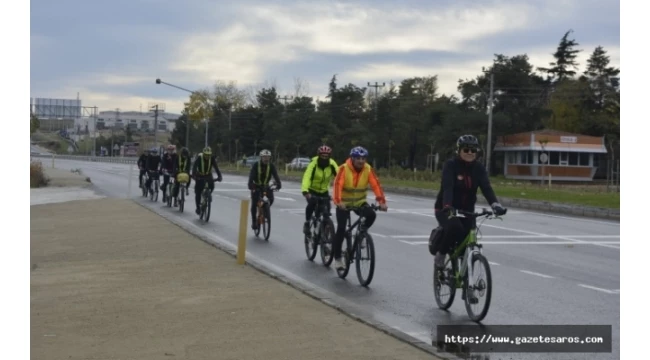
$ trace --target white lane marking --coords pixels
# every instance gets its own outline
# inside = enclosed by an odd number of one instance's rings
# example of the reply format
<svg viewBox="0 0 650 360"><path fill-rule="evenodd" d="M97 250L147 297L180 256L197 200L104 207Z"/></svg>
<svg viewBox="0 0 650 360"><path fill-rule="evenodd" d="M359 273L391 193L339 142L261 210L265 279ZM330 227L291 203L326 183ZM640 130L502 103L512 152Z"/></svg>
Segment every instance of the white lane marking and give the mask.
<svg viewBox="0 0 650 360"><path fill-rule="evenodd" d="M386 238L387 236L385 235L372 232L370 233L373 237L374 236L382 238Z"/></svg>
<svg viewBox="0 0 650 360"><path fill-rule="evenodd" d="M480 244L497 245L602 245L604 244L609 245L620 244L620 242L608 241L584 241L580 242L568 241L481 241ZM428 241L416 241L398 240L401 242L411 245L424 245L428 244Z"/></svg>
<svg viewBox="0 0 650 360"><path fill-rule="evenodd" d="M481 227L487 227L505 230L513 232L517 232L530 235L543 236L550 236L546 234L522 230L510 228L493 225L486 224L482 224ZM608 248L620 250L620 247L604 243L591 243L593 245L600 246ZM567 237L556 237L559 239L570 241L577 243L589 243L585 241ZM411 212L411 214L424 216L431 217L436 217L433 215L426 214L415 212Z"/></svg>
<svg viewBox="0 0 650 360"><path fill-rule="evenodd" d="M499 266L500 264L495 262L489 261L488 261L490 265Z"/></svg>
<svg viewBox="0 0 650 360"><path fill-rule="evenodd" d="M519 239L532 238L530 239L539 238L556 238L561 239L566 237L579 238L595 238L593 239L602 238L604 239L609 238L620 238L620 235L480 235L479 239L493 238L498 239L504 239L508 238ZM390 237L394 238L407 239L414 238L412 239L423 238L429 238L429 235L391 235Z"/></svg>
<svg viewBox="0 0 650 360"><path fill-rule="evenodd" d="M620 293L620 289L612 290L605 289L592 286L583 284L578 284L578 286L579 286L590 289L607 293L612 294L618 294Z"/></svg>
<svg viewBox="0 0 650 360"><path fill-rule="evenodd" d="M295 202L296 200L292 198L288 198L275 196L275 199L278 199L288 201L293 201Z"/></svg>
<svg viewBox="0 0 650 360"><path fill-rule="evenodd" d="M535 272L524 270L520 270L520 272L526 273L532 275L545 278L553 278L555 277L551 276Z"/></svg>

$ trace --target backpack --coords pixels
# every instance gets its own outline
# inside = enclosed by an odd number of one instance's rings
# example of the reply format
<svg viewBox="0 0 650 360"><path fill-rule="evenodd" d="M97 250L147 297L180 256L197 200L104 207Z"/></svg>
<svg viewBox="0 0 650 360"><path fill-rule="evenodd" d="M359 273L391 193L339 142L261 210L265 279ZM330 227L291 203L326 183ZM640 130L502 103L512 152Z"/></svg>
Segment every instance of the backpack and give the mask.
<svg viewBox="0 0 650 360"><path fill-rule="evenodd" d="M443 234L443 228L440 226L438 226L432 230L429 239L428 245L430 254L435 255L438 251L442 240Z"/></svg>

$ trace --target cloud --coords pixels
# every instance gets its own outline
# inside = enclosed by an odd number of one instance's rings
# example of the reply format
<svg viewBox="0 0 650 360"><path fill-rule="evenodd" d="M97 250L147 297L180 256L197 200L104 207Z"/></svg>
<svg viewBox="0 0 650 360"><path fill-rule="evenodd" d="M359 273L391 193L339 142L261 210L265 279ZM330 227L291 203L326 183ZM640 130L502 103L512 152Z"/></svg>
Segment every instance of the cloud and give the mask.
<svg viewBox="0 0 650 360"><path fill-rule="evenodd" d="M533 8L523 3L501 3L492 4L475 3L471 6L456 4L450 7L405 8L400 5L372 7L379 4L341 3L299 3L293 6L281 5L265 5L254 8L251 15L261 30L272 32L277 38L290 37L293 45L308 51L344 54L364 54L382 52L407 52L417 50L444 51L457 51L462 49L465 42L490 36L505 31L512 31L525 28L533 14Z"/></svg>

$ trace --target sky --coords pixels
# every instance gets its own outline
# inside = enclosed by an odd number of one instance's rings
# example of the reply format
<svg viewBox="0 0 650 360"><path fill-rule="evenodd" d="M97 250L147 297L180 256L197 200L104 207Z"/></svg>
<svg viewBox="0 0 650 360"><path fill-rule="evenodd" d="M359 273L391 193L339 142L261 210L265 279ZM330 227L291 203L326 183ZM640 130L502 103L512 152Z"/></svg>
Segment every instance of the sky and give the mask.
<svg viewBox="0 0 650 360"><path fill-rule="evenodd" d="M83 106L97 106L100 110L137 111L151 103L164 103L168 112L180 113L189 94L168 86L155 84L155 78L192 90L208 88L218 82L235 82L239 88L252 92L275 84L280 95L296 95L295 82L302 83L303 93L324 100L330 79L336 74L340 86L351 83L364 88L369 83L398 82L409 77L438 75L439 93L457 94L458 79L474 79L484 66L490 66L496 53L512 56L526 53L535 66L548 66L562 36L570 29L581 50L578 60L582 72L589 56L597 45L603 46L611 58L611 65L620 67L620 6L618 0L510 0L494 1L490 0L366 1L316 1L240 0L233 2L209 0L114 0L105 2L81 0L31 0L30 79L31 97L76 99L78 92Z"/></svg>

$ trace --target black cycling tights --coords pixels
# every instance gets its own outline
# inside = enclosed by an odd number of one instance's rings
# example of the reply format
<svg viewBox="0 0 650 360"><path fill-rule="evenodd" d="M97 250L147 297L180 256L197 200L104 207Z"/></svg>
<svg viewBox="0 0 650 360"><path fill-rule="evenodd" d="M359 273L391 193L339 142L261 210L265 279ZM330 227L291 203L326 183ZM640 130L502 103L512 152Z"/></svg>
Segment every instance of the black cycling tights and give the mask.
<svg viewBox="0 0 650 360"><path fill-rule="evenodd" d="M475 221L473 218L462 218L456 217L448 218L448 213L436 212L436 218L443 229L443 236L441 239L440 244L436 244L437 251L443 254L447 254L463 241L468 234Z"/></svg>

